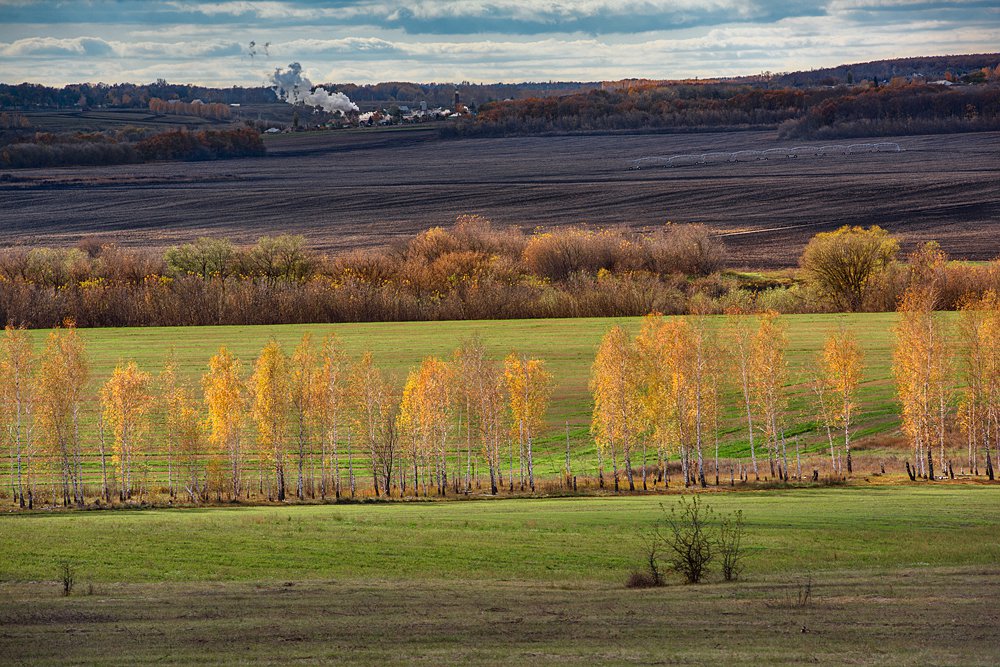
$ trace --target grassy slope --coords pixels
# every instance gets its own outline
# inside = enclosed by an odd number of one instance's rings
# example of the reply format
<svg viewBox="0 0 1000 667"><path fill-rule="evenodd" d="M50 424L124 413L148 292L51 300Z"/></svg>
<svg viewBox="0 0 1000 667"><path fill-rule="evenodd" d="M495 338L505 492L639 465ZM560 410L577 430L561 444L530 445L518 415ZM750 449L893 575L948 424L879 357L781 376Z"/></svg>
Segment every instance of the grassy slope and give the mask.
<svg viewBox="0 0 1000 667"><path fill-rule="evenodd" d="M594 352L603 333L618 322L638 331L638 318L583 318L579 319L481 321L223 327L139 328L81 330L89 345L95 376L92 394L117 362L134 358L144 368L156 374L170 349L175 351L182 375L194 383L202 375L209 357L222 345L227 345L244 360L248 374L257 351L273 336L290 352L306 330L318 340L335 331L352 354L371 349L378 363L392 374L400 387L408 369L427 355L449 356L463 339L478 333L497 358L514 349L540 357L548 361L556 383L545 436L537 444L537 467L543 475L557 475L565 448L565 423L569 424L577 471L591 472L597 463L589 433L591 403L587 385ZM804 450L823 451L825 436L815 430L811 396L805 386L806 370L826 335L844 322L856 331L867 351L865 381L860 392L859 437L891 431L898 426L889 365L893 314L788 316L792 394L789 435L802 433ZM722 447L722 455L748 455L744 431L739 420L739 399L733 395L727 402L729 407ZM40 344L46 332L35 332Z"/></svg>
<svg viewBox="0 0 1000 667"><path fill-rule="evenodd" d="M653 525L662 504L672 504L672 496L372 504L298 507L260 507L15 515L0 518L0 580L50 579L62 559L80 562L80 578L93 581L300 580L334 577L395 579L518 580L561 582L620 582L642 553L639 531ZM748 524L749 572L754 576L829 570L875 570L905 567L981 565L1000 561L994 528L1000 521L1000 488L942 484L934 487L845 488L712 494L708 502L719 512L743 508Z"/></svg>
<svg viewBox="0 0 1000 667"><path fill-rule="evenodd" d="M941 486L737 493L708 496L717 510L745 509L750 557L744 581L633 591L621 587L626 572L639 563L639 531L656 517L662 497L600 498L401 504L39 514L0 516L0 641L0 656L13 663L206 664L305 662L439 664L553 663L672 664L996 664L998 653L992 634L1000 619L994 603L1000 589L995 525L1000 517L1000 488ZM58 562L68 557L78 564L78 584L73 597L62 598L55 578Z"/></svg>

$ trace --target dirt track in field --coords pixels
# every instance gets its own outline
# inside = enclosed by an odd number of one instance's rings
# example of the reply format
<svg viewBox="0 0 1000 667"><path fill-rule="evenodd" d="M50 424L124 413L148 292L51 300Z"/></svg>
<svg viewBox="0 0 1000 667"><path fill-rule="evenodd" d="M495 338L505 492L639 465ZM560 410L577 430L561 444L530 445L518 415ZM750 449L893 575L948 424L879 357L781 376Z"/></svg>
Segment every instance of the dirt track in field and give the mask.
<svg viewBox="0 0 1000 667"><path fill-rule="evenodd" d="M166 246L210 233L248 242L263 234L302 233L318 248L326 250L382 244L433 225L447 225L459 214L479 213L501 223L532 227L581 223L646 227L666 221L706 223L725 234L736 264L761 267L793 265L802 246L813 233L846 224L880 224L903 236L908 245L933 238L955 257L979 260L1000 256L1000 133L989 133L809 142L778 140L774 132L437 140L435 130L303 134L269 139L267 157L200 163L176 163L9 171L8 181L0 181L0 243L68 245L93 234L128 245ZM898 142L901 153L856 154L631 170L631 161L643 157L809 145L844 145L879 141Z"/></svg>

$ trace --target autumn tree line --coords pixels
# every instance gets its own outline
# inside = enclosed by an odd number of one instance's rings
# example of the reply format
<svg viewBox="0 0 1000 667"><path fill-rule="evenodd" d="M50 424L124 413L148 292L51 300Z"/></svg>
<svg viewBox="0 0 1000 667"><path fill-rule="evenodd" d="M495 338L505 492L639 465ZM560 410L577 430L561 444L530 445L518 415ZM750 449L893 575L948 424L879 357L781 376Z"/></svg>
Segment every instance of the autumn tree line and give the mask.
<svg viewBox="0 0 1000 667"><path fill-rule="evenodd" d="M497 361L476 337L463 342L449 358L429 357L410 370L401 386L366 352L352 359L334 334L316 342L308 333L289 354L272 339L248 367L224 346L209 360L197 385L182 380L172 355L155 375L129 361L120 362L94 395L86 346L73 326L54 329L37 352L27 331L8 326L0 342L0 421L9 453L9 493L18 506L108 504L168 498L178 502L333 500L364 497L414 497L603 489L609 492L659 490L672 482L695 487L741 483L802 481L846 478L857 471L854 442L865 363L864 345L847 325L831 332L805 367L809 429L800 429L801 411L792 412L787 325L780 314L732 312L719 319L700 313L674 317L647 315L635 336L619 325L607 332L596 351L589 388L593 396L590 443L571 445L567 423L565 460L558 475L544 480L538 469L538 438L546 437L547 467L554 468L562 430L545 419L554 381L544 361L515 351ZM995 462L1000 453L1000 296L995 292L965 300L955 321L937 311L934 281L905 294L895 327L892 367L900 410L905 470L911 480L954 477L956 461L962 474L995 477Z"/></svg>
<svg viewBox="0 0 1000 667"><path fill-rule="evenodd" d="M421 496L469 493L486 483L490 493L536 490L534 443L543 426L553 380L543 361L513 351L500 362L490 357L479 339L466 340L448 360L429 356L409 372L401 392L368 352L351 359L333 334L316 343L308 333L290 354L272 339L248 368L225 346L211 357L197 387L181 380L172 356L155 376L132 361L119 363L90 400L91 371L85 344L74 326L53 329L41 351L36 353L27 330L7 327L0 342L0 421L10 456L10 493L20 508L44 504L81 506L90 498L102 503L131 502L163 494L186 502L336 499L364 496Z"/></svg>
<svg viewBox="0 0 1000 667"><path fill-rule="evenodd" d="M205 103L197 99L190 102L185 102L178 100L166 100L155 97L149 100L148 105L150 111L159 114L185 115L218 120L228 120L232 117L231 109L228 104L215 102Z"/></svg>
<svg viewBox="0 0 1000 667"><path fill-rule="evenodd" d="M259 132L250 126L192 131L185 129L172 129L150 132L131 128L126 131L55 133L47 132L21 133L8 137L0 137L0 167L15 168L33 168L78 165L127 164L167 160L185 160L190 161L220 159L264 155L265 148ZM193 105L210 107L216 105Z"/></svg>
<svg viewBox="0 0 1000 667"><path fill-rule="evenodd" d="M527 233L516 227L497 228L478 216L461 216L451 228L435 227L386 247L352 250L326 255L313 251L303 236L261 237L255 245L241 246L220 238L204 238L163 251L123 248L88 237L73 248L0 248L0 321L35 328L51 328L69 317L80 327L305 323L611 316L641 316L647 313L682 314L692 311L720 314L730 311L795 313L893 311L907 289L918 280L930 255L941 251L933 244L903 256L898 238L879 228L848 227L816 235L802 252L799 270L771 275L749 274L729 269L724 241L704 225L666 225L640 232L622 228L571 227ZM974 264L947 261L934 267L941 309L955 310L966 294L1000 290L1000 263Z"/></svg>
<svg viewBox="0 0 1000 667"><path fill-rule="evenodd" d="M1000 123L1000 67L994 59L963 86L950 87L896 77L886 82L861 79L837 86L795 87L765 87L738 82L707 85L680 85L655 82L612 89L602 88L556 97L503 100L481 106L478 116L441 131L446 135L497 136L549 133L638 130L681 130L753 128L779 128L782 137L826 139L849 137L997 130Z"/></svg>

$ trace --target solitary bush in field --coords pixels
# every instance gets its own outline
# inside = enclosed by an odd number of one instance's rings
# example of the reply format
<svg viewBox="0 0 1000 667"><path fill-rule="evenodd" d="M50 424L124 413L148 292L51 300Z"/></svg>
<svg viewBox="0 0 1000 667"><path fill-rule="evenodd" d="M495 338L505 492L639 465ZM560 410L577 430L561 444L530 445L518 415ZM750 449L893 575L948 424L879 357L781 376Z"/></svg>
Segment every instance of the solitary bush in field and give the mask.
<svg viewBox="0 0 1000 667"><path fill-rule="evenodd" d="M709 527L714 512L702 502L699 495L695 495L689 500L682 496L677 506L671 508L668 513L665 509L661 525L658 529L667 553L667 563L672 570L682 575L688 584L695 584L701 581L714 557L715 540Z"/></svg>
<svg viewBox="0 0 1000 667"><path fill-rule="evenodd" d="M721 569L723 577L726 581L732 581L738 578L744 567L743 557L744 553L742 544L744 528L744 523L742 510L737 510L736 512L723 518L720 525L718 540L718 546L721 558Z"/></svg>
<svg viewBox="0 0 1000 667"><path fill-rule="evenodd" d="M59 573L62 586L63 596L70 596L75 584L75 567L68 561L63 561L60 565Z"/></svg>
<svg viewBox="0 0 1000 667"><path fill-rule="evenodd" d="M732 581L738 578L744 567L744 520L742 510L721 517L718 527L711 526L716 516L714 511L702 501L698 494L689 498L681 497L677 505L669 509L662 507L663 515L655 527L651 538L645 542L645 557L648 572L634 572L627 581L627 587L661 585L659 564L662 558L670 569L684 577L687 584L699 583L708 572L709 565L718 559L720 563L722 576L725 581Z"/></svg>

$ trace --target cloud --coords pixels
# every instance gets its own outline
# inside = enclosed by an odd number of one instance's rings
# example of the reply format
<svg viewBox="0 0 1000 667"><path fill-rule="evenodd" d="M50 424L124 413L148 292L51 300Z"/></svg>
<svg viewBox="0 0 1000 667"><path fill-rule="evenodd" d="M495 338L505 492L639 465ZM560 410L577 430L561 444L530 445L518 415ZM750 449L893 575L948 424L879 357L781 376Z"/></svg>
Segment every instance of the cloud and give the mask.
<svg viewBox="0 0 1000 667"><path fill-rule="evenodd" d="M153 3L142 0L0 0L0 75L1 79L62 83L90 80L118 81L156 78L197 83L261 85L274 67L300 60L318 80L321 72L325 81L427 80L593 80L635 77L663 78L796 70L890 57L997 50L1000 39L1000 10L993 0L930 1L926 0L509 0L253 0L177 0ZM268 53L248 56L249 41L270 42Z"/></svg>
<svg viewBox="0 0 1000 667"><path fill-rule="evenodd" d="M96 57L114 55L114 50L113 46L102 39L87 37L81 37L69 39L59 39L48 37L35 37L16 41L10 44L0 45L0 55L7 57L36 57L81 56Z"/></svg>

